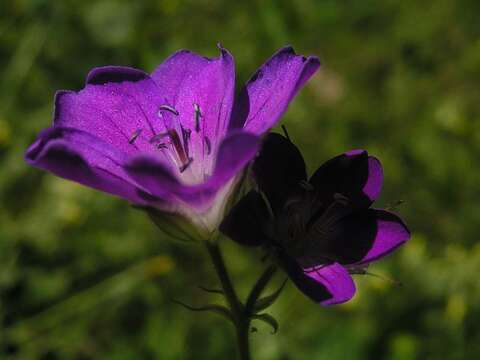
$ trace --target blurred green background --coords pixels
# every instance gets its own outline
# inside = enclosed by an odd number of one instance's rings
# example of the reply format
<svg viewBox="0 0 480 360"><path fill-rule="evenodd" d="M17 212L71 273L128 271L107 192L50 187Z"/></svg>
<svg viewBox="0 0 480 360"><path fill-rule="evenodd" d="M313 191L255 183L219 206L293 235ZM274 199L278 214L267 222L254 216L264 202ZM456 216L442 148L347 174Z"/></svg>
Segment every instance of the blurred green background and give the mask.
<svg viewBox="0 0 480 360"><path fill-rule="evenodd" d="M186 1L138 1L104 0L94 1L2 0L0 10L0 358L25 359L233 359L234 347L233 329L223 319L210 314L190 313L170 301L173 297L196 305L218 299L199 290L196 285L216 287L216 278L200 246L180 246L166 240L142 213L131 208L126 202L58 178L25 165L22 153L40 130L51 123L53 93L58 89L80 89L90 68L107 64L130 65L150 71L177 48L188 48L209 56L217 55L216 42L220 41L235 55L239 84L243 83L267 57L284 44L293 44L299 53L319 55L323 66L293 103L282 121L304 152L311 170L330 157L352 148L365 148L382 160L387 177L379 205L405 201L398 209L413 230L413 240L391 257L370 267L372 272L402 281L402 288L375 277L357 277L358 293L351 303L324 309L302 296L291 284L271 310L281 324L279 333L271 336L269 327L256 323L259 331L252 335L254 359L480 359L480 245L477 241L480 224L480 47L479 2L471 0L404 1L319 1L309 0L253 1L190 0ZM260 271L259 254L226 242L223 246L235 281L243 296ZM272 287L283 280L278 275Z"/></svg>

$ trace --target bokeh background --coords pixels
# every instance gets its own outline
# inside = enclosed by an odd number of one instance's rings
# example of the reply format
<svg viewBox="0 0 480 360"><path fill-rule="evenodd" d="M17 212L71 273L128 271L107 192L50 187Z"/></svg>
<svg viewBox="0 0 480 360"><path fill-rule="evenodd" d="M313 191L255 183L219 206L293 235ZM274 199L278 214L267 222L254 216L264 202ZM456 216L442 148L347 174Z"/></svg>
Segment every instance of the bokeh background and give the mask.
<svg viewBox="0 0 480 360"><path fill-rule="evenodd" d="M225 320L210 314L191 313L171 302L172 297L196 305L220 300L197 289L198 285L214 287L217 280L200 246L181 246L167 240L140 211L132 209L126 202L30 168L23 161L23 152L39 131L51 123L53 93L58 89L80 89L90 68L107 64L131 65L150 71L173 51L184 47L214 57L218 40L235 54L239 84L243 83L267 57L284 44L293 44L299 53L318 55L324 63L321 69L292 104L282 121L303 151L311 170L330 157L352 148L365 148L382 160L386 175L380 206L405 200L398 209L413 230L413 240L386 260L371 266L371 272L403 282L403 287L371 276L357 277L358 295L348 304L325 309L307 300L290 283L279 301L269 310L280 322L280 330L275 336L261 323L252 338L255 359L478 359L480 355L480 168L480 49L479 2L471 0L402 1L244 0L134 1L108 0L88 1L2 0L0 6L0 359L233 359L234 333ZM234 280L243 296L260 271L260 254L227 242L223 245ZM278 285L284 278L279 275L271 286Z"/></svg>

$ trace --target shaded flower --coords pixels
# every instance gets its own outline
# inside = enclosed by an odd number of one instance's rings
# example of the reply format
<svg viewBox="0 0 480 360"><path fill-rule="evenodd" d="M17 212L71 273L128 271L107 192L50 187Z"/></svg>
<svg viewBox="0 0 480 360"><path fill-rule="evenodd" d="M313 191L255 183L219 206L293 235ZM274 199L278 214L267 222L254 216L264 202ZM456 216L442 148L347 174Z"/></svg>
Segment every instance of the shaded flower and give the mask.
<svg viewBox="0 0 480 360"><path fill-rule="evenodd" d="M398 216L389 211L371 208L372 204L380 193L383 180L383 172L380 161L363 150L353 150L331 159L318 168L308 181L304 160L296 146L286 138L278 134L271 133L266 138L261 151L252 168L258 190L252 190L234 206L221 225L219 230L241 244L253 246L263 246L270 252L300 290L313 300L324 305L338 304L350 300L355 292L355 285L350 274L364 272L369 263L387 255L410 238L410 231Z"/></svg>
<svg viewBox="0 0 480 360"><path fill-rule="evenodd" d="M286 109L292 98L319 66L318 58L297 56L292 48L286 47L274 54L245 85L238 98L234 99L235 79L234 60L227 50L220 48L221 54L216 58L207 58L185 50L176 52L150 74L133 68L117 66L105 66L91 70L81 91L60 91L56 93L53 125L39 134L38 139L27 149L26 160L29 164L49 171L59 176L126 199L137 205L158 209L165 213L180 214L208 234L215 229L220 221L228 198L239 178L243 168L257 153L260 137L274 125Z"/></svg>

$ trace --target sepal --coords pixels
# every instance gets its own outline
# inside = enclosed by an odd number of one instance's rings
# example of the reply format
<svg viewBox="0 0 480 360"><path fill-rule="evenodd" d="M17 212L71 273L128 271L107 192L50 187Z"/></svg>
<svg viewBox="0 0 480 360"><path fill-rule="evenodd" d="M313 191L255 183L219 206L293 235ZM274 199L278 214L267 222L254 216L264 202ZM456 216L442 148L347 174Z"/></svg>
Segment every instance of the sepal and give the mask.
<svg viewBox="0 0 480 360"><path fill-rule="evenodd" d="M273 330L272 333L273 334L277 333L279 326L278 321L271 315L267 313L262 313L264 314L253 315L252 314L251 319L255 320L259 320L271 326Z"/></svg>
<svg viewBox="0 0 480 360"><path fill-rule="evenodd" d="M285 279L281 286L274 292L271 294L261 298L256 301L253 308L253 312L256 313L266 309L272 305L276 301L283 290L288 280L289 279Z"/></svg>
<svg viewBox="0 0 480 360"><path fill-rule="evenodd" d="M182 215L177 213L170 213L149 207L147 208L143 208L156 226L171 239L182 242L196 242L209 239L212 236L208 232L192 223L191 221Z"/></svg>

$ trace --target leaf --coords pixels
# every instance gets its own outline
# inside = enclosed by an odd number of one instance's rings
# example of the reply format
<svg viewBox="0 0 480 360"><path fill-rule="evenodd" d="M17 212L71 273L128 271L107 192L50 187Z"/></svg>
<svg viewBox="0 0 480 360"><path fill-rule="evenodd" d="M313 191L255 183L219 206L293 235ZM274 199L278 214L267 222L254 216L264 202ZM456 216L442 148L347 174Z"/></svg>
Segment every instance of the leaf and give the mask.
<svg viewBox="0 0 480 360"><path fill-rule="evenodd" d="M182 306L189 310L196 312L202 312L207 311L215 313L220 315L224 317L233 323L235 323L234 320L233 316L229 309L223 306L214 304L208 304L203 306L197 307L192 306L184 303L180 301L173 299L173 302Z"/></svg>
<svg viewBox="0 0 480 360"><path fill-rule="evenodd" d="M260 311L264 310L273 304L277 299L281 293L285 286L288 280L289 279L285 279L281 286L273 293L267 296L261 298L257 300L255 304L253 309L254 313L260 312Z"/></svg>
<svg viewBox="0 0 480 360"><path fill-rule="evenodd" d="M204 287L200 285L198 287L202 290L208 293L218 294L220 295L224 295L224 292L222 290L218 289L212 289Z"/></svg>
<svg viewBox="0 0 480 360"><path fill-rule="evenodd" d="M255 320L259 320L270 325L273 329L272 334L274 334L278 331L279 327L279 325L277 321L272 315L265 313L261 314L252 315L251 318Z"/></svg>

